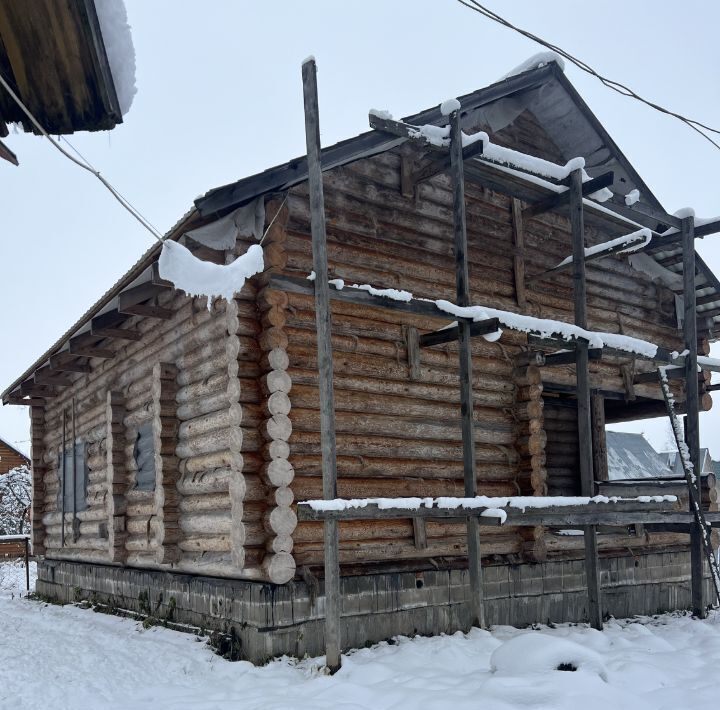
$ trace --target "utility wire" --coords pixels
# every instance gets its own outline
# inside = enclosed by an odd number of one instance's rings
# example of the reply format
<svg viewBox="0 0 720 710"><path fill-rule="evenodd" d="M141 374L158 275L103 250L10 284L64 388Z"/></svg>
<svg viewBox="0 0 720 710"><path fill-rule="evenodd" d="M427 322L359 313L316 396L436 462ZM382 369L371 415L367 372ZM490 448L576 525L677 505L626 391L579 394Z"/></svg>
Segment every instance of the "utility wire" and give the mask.
<svg viewBox="0 0 720 710"><path fill-rule="evenodd" d="M660 112L675 118L681 121L698 133L715 147L720 149L720 144L704 131L720 135L720 130L693 119L688 118L642 97L623 83L605 77L583 61L577 58L561 48L547 41L528 31L518 27L493 11L484 6L475 0L456 0L462 5L512 30L553 51L582 70L596 78L607 87L625 96L635 99L648 106Z"/></svg>
<svg viewBox="0 0 720 710"><path fill-rule="evenodd" d="M53 139L25 105L2 75L0 75L0 83L6 90L36 128L48 141L68 159L97 178L115 198L144 228L148 230L157 241L163 243L162 234L143 216L141 212L108 181L101 174L87 159L74 148L67 139L62 138L79 157L78 159L72 155Z"/></svg>

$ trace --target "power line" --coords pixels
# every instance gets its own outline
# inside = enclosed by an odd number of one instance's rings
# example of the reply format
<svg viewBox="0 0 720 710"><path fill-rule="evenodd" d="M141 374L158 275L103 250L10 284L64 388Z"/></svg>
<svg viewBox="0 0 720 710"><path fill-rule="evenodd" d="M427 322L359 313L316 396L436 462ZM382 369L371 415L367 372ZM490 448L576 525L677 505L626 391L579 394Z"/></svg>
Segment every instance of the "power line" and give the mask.
<svg viewBox="0 0 720 710"><path fill-rule="evenodd" d="M141 212L106 179L101 174L64 136L62 140L77 154L78 158L72 155L53 139L17 95L2 75L0 75L0 85L2 85L36 128L51 144L73 163L94 175L126 210L146 229L150 232L155 239L162 243L163 239L159 231L143 216Z"/></svg>
<svg viewBox="0 0 720 710"><path fill-rule="evenodd" d="M658 111L681 121L698 133L715 147L720 149L720 144L711 137L705 131L720 135L720 130L707 125L701 122L684 116L642 97L623 83L605 77L583 61L572 55L568 52L528 31L518 27L493 11L482 5L475 0L456 0L466 7L510 29L553 51L579 68L597 79L607 87L627 97L633 98Z"/></svg>

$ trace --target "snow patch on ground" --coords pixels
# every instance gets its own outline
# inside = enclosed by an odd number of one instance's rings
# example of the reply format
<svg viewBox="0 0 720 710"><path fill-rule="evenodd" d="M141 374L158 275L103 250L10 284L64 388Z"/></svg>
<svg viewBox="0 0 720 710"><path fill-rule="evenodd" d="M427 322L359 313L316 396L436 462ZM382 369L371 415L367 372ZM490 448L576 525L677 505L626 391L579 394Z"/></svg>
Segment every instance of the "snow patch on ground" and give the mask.
<svg viewBox="0 0 720 710"><path fill-rule="evenodd" d="M298 660L283 657L259 669L246 662L231 663L216 656L194 636L156 627L145 630L138 622L68 606L50 605L0 592L3 642L0 646L0 705L17 710L127 710L214 709L239 706L246 710L398 710L421 707L425 710L520 710L531 708L538 710L671 710L688 707L688 697L696 708L715 708L720 690L720 617L715 612L706 622L680 615L607 622L602 632L574 624L520 630L505 626L435 637L398 638L343 655L343 668L332 677L322 673L323 657ZM578 672L536 671L561 657L578 663ZM21 564L0 564L0 580L25 574Z"/></svg>
<svg viewBox="0 0 720 710"><path fill-rule="evenodd" d="M539 634L521 634L507 641L493 652L490 661L491 671L509 675L514 675L531 673L566 672L583 672L595 674L607 683L608 677L606 667L598 653L575 642L560 638L554 638Z"/></svg>

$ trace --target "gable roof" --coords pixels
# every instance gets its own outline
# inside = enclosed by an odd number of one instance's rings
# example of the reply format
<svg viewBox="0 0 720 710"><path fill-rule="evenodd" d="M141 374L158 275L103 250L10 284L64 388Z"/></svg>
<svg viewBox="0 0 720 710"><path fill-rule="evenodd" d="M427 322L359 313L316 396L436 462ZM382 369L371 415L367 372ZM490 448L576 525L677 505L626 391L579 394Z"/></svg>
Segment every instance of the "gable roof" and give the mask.
<svg viewBox="0 0 720 710"><path fill-rule="evenodd" d="M523 111L531 111L567 159L580 155L586 159L586 171L594 177L610 169L615 171L614 189L619 193L617 201L600 205L591 201L587 202L586 223L600 225L612 236L626 234L640 224L655 229L678 225L678 219L668 215L557 65L553 62L507 78L459 98L462 106L461 116L464 127L485 123L498 132L508 126ZM239 206L259 197L281 192L307 180L307 158L302 156L259 173L211 190L195 200L195 206L166 234L166 238L177 240L188 230L223 216ZM160 253L161 245L155 242L134 266L112 287L50 348L0 395L5 403L11 394L53 355L63 350L70 337L87 331L92 318L116 307L118 295L124 290L152 280L152 267ZM375 129L322 149L322 167L327 170L387 151L402 144L406 140ZM511 176L489 164L473 159L466 162L466 175L478 170L485 176L491 174L509 193L531 203L556 194L521 176ZM698 277L698 295L706 295L704 309L719 311L712 317L720 322L720 283L696 253L699 270L707 275ZM413 124L444 124L447 120L436 106L402 120ZM632 208L625 205L622 196L637 188L642 197Z"/></svg>
<svg viewBox="0 0 720 710"><path fill-rule="evenodd" d="M701 474L713 473L717 473L716 464L720 467L720 462L713 461L708 448L701 447L699 452L700 456L700 462ZM681 459L678 456L677 450L663 452L662 455L667 464L673 471L674 475L679 476L684 476Z"/></svg>
<svg viewBox="0 0 720 710"><path fill-rule="evenodd" d="M608 431L606 435L608 458L609 480L635 479L640 478L676 477L675 474L661 454L655 451L642 434Z"/></svg>
<svg viewBox="0 0 720 710"><path fill-rule="evenodd" d="M584 158L586 172L593 178L612 169L615 178L611 188L613 198L600 207L606 214L609 209L635 224L631 231L643 225L661 233L669 228L680 229L680 218L669 215L558 65L550 63L501 80L489 86L460 97L462 124L464 128L482 123L493 133L502 130L524 111L530 112L559 149L565 161L580 156ZM260 173L211 190L196 200L195 204L201 215L220 215L264 193L284 190L307 179L307 159L303 156ZM403 139L376 131L370 131L322 150L322 163L325 170L387 150L401 143ZM696 251L696 290L700 303L697 307L699 330L714 331L720 324L720 281ZM654 252L653 257L661 262L666 278L676 283L670 287L679 295L682 291L682 250L679 243ZM437 106L401 120L412 124L443 124L447 121ZM625 195L637 189L640 197L631 207L625 204ZM619 223L617 236L628 233L627 220ZM593 223L593 210L588 208L586 222ZM528 195L521 192L514 196L527 199Z"/></svg>

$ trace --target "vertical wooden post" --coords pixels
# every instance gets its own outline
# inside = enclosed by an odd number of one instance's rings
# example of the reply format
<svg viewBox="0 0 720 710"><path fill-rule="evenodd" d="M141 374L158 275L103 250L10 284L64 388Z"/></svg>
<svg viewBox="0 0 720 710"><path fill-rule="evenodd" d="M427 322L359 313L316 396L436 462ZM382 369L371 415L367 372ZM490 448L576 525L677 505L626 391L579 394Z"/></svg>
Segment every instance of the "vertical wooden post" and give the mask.
<svg viewBox="0 0 720 710"><path fill-rule="evenodd" d="M61 516L62 520L61 531L61 548L65 546L65 528L66 500L66 415L66 411L63 406L62 417L62 438L61 461L62 478L61 485Z"/></svg>
<svg viewBox="0 0 720 710"><path fill-rule="evenodd" d="M77 542L79 528L77 517L77 455L75 403L75 398L73 395L71 406L72 426L71 424L72 436L72 523L71 525L73 542Z"/></svg>
<svg viewBox="0 0 720 710"><path fill-rule="evenodd" d="M609 476L607 455L606 424L604 402L604 396L597 394L591 396L591 417L593 432L592 442L593 452L593 467L594 477L596 481L609 481Z"/></svg>
<svg viewBox="0 0 720 710"><path fill-rule="evenodd" d="M593 454L588 347L587 341L578 338L576 349L578 423L581 494L587 496L594 496ZM583 328L587 328L587 315L583 203L582 188L582 169L577 169L570 174L570 211L573 251L573 287L575 324ZM602 629L602 610L601 606L597 538L595 526L584 526L586 580L588 588L588 604L589 622L593 628Z"/></svg>
<svg viewBox="0 0 720 710"><path fill-rule="evenodd" d="M323 482L323 495L325 499L335 499L337 488L336 450L331 329L331 314L330 310L324 200L322 180L316 66L314 58L310 57L302 64L302 70L312 238L313 266L316 276L314 281L318 360L318 377L320 405L321 451ZM324 525L324 557L326 613L325 632L326 664L331 673L337 672L341 664L340 616L341 608L338 527L337 521L325 520Z"/></svg>
<svg viewBox="0 0 720 710"><path fill-rule="evenodd" d="M25 567L26 585L26 590L29 594L30 584L29 558L29 540L26 536L25 541L24 550Z"/></svg>
<svg viewBox="0 0 720 710"><path fill-rule="evenodd" d="M525 286L525 267L524 244L524 231L522 215L522 206L520 200L516 198L512 198L511 203L513 234L513 241L514 251L513 264L516 299L519 307L524 308L527 306L527 302Z"/></svg>
<svg viewBox="0 0 720 710"><path fill-rule="evenodd" d="M451 175L453 187L453 222L457 305L470 306L464 183L464 168L459 107L450 113L450 141ZM459 365L461 408L461 422L465 497L477 496L477 483L475 465L475 448L473 418L472 363L470 323L464 319L458 319L459 337ZM467 537L471 603L473 622L482 628L486 627L480 544L480 527L478 517L468 517L467 522Z"/></svg>
<svg viewBox="0 0 720 710"><path fill-rule="evenodd" d="M685 347L688 351L685 361L686 411L686 442L696 478L695 489L700 500L699 478L701 471L700 465L699 422L699 394L697 364L697 327L695 277L694 217L685 217L681 225L683 256L684 308L684 333ZM693 613L702 619L706 616L703 589L703 562L702 531L698 522L694 520L691 524L690 544L691 550L691 592Z"/></svg>

